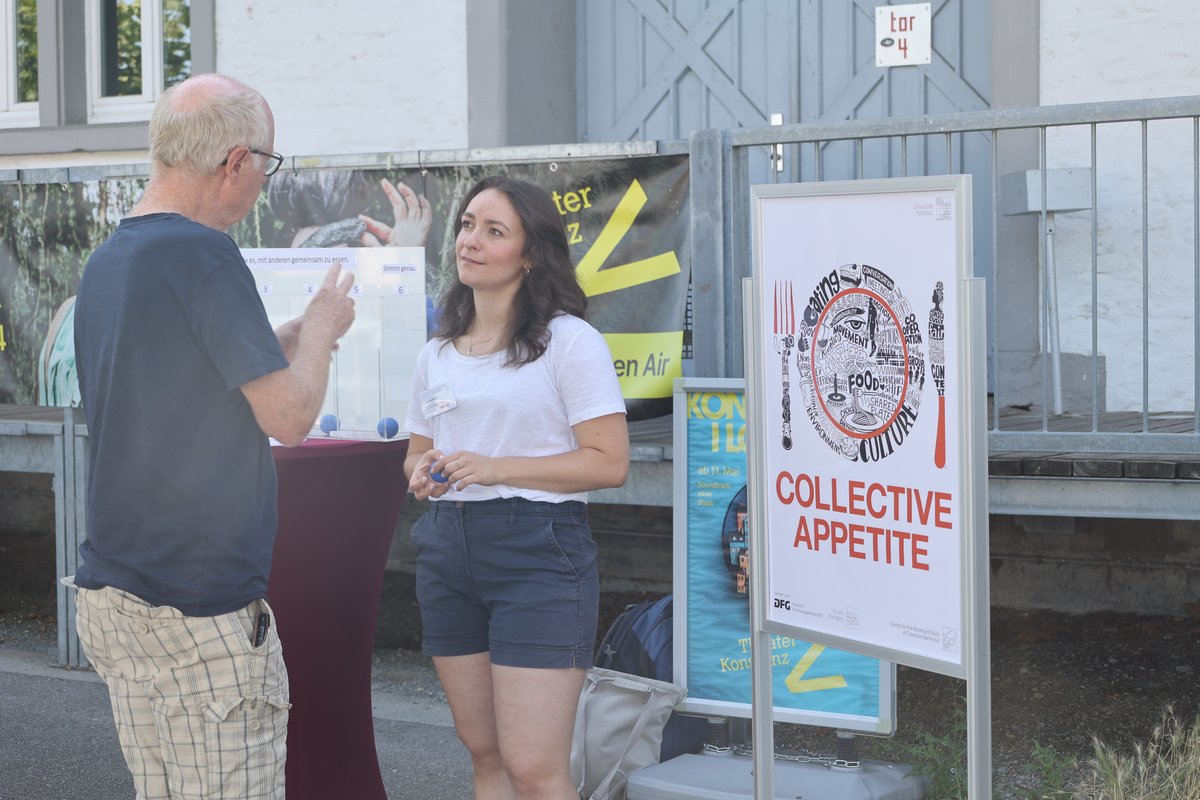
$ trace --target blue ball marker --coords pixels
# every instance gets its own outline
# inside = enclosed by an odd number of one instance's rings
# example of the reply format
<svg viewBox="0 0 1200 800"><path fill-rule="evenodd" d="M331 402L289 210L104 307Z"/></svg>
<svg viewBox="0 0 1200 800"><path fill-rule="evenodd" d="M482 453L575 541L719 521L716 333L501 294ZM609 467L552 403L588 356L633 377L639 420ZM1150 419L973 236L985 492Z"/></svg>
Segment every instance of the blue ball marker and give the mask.
<svg viewBox="0 0 1200 800"><path fill-rule="evenodd" d="M450 478L441 472L433 472L431 471L430 475L432 480L439 483L447 483Z"/></svg>
<svg viewBox="0 0 1200 800"><path fill-rule="evenodd" d="M326 414L321 419L319 424L322 431L328 435L331 432L338 429L339 425L338 418L332 414Z"/></svg>
<svg viewBox="0 0 1200 800"><path fill-rule="evenodd" d="M397 420L391 417L385 417L380 420L377 425L377 430L380 436L386 439L390 439L394 437L398 434L399 428Z"/></svg>

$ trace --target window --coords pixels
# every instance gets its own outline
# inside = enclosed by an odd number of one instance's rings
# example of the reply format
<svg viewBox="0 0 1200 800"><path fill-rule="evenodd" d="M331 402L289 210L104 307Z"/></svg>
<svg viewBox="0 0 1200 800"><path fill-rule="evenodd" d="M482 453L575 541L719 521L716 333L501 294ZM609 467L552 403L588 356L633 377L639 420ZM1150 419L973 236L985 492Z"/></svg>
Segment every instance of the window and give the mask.
<svg viewBox="0 0 1200 800"><path fill-rule="evenodd" d="M216 0L0 0L0 156L146 149L148 123L154 103L164 88L192 75L216 70Z"/></svg>
<svg viewBox="0 0 1200 800"><path fill-rule="evenodd" d="M0 61L0 81L3 85L0 91L0 127L32 126L38 124L38 60L37 37L37 0L0 0L0 14L4 15L0 23L0 50L6 55Z"/></svg>
<svg viewBox="0 0 1200 800"><path fill-rule="evenodd" d="M89 122L112 122L148 119L154 101L164 88L191 75L192 65L190 20L191 0L89 0L87 21Z"/></svg>

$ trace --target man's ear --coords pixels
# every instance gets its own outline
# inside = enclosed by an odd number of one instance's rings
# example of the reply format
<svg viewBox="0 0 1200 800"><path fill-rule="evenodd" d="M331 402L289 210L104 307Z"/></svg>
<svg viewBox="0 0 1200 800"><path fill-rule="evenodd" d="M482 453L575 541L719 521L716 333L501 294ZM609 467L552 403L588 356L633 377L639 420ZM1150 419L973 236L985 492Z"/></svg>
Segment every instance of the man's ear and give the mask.
<svg viewBox="0 0 1200 800"><path fill-rule="evenodd" d="M248 165L248 160L251 154L248 148L240 146L233 149L226 160L226 163L224 167L227 177L238 178L243 176Z"/></svg>

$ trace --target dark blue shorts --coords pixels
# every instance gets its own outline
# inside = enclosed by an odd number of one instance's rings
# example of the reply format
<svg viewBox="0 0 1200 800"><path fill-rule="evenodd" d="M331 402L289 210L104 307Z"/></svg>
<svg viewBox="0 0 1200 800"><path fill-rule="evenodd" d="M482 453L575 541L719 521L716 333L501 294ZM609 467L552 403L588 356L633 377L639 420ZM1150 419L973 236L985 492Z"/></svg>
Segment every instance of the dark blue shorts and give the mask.
<svg viewBox="0 0 1200 800"><path fill-rule="evenodd" d="M438 501L414 524L410 535L417 554L417 592L423 628L422 651L428 656L453 656L489 652L491 663L508 666L542 668L587 668L592 665L598 615L599 587L595 545L586 518L585 502L546 503L514 498L472 502Z"/></svg>

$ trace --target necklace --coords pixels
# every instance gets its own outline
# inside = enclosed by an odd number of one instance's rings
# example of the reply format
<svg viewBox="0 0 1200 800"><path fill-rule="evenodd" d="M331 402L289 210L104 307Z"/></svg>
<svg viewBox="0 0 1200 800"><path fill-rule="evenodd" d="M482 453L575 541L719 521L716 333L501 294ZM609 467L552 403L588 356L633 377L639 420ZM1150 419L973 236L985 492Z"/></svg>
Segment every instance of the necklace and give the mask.
<svg viewBox="0 0 1200 800"><path fill-rule="evenodd" d="M470 338L468 342L466 354L468 356L473 356L473 352L475 344L481 344L489 342L495 339L498 334L495 333L488 337L480 339Z"/></svg>

